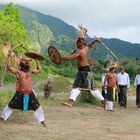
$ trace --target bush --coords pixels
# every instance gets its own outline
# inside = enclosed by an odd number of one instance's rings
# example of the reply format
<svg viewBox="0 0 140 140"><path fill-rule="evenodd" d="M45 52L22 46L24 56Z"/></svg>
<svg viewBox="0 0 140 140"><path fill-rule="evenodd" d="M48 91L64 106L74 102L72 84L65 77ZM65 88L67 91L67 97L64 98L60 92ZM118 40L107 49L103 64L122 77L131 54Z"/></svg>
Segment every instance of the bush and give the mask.
<svg viewBox="0 0 140 140"><path fill-rule="evenodd" d="M79 97L78 102L83 103L97 104L98 104L98 101L92 96L90 92L81 92L81 95Z"/></svg>
<svg viewBox="0 0 140 140"><path fill-rule="evenodd" d="M69 78L60 77L60 76L56 78L54 79L56 80L52 81L52 86L53 84L52 89L53 87L53 92L57 93L61 92L65 92L69 91L69 90L71 87L71 82Z"/></svg>

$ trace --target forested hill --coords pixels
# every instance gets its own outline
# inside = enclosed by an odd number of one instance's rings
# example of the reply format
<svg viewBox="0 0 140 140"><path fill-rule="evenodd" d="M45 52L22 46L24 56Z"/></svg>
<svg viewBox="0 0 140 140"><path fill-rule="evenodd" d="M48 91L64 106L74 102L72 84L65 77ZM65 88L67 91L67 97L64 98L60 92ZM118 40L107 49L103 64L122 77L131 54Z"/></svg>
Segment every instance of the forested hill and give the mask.
<svg viewBox="0 0 140 140"><path fill-rule="evenodd" d="M77 37L76 30L73 26L71 26L60 19L57 18L49 15L45 15L38 12L24 7L20 7L21 10L23 14L23 19L26 21L30 20L27 18L31 18L28 16L31 15L40 23L44 25L47 25L52 32L55 37L59 36L60 35L64 35L70 37L71 39L75 39ZM140 58L140 44L133 44L129 42L128 42L113 38L111 39L106 39L104 38L103 40L107 45L110 48L118 54L122 56L133 57ZM62 49L66 50L67 46L64 49L62 44ZM68 47L72 49L74 48L72 47ZM26 12L26 16L25 14Z"/></svg>
<svg viewBox="0 0 140 140"><path fill-rule="evenodd" d="M20 10L21 12L22 18L26 25L26 28L30 36L31 43L32 42L37 43L43 48L40 50L44 50L46 51L48 46L51 44L57 46L58 48L68 52L68 51L72 51L74 48L74 42L77 37L76 30L77 29L58 18L49 15L45 15L43 14L25 7L17 6ZM135 44L114 38L110 39L103 38L103 40L108 47L115 52L118 56L123 57L127 57L131 58L131 57L140 59L140 44ZM98 51L98 56L102 56L104 52L105 51ZM3 5L0 5L0 7L3 7ZM91 39L90 37L89 40Z"/></svg>
<svg viewBox="0 0 140 140"><path fill-rule="evenodd" d="M76 33L76 29L72 26L68 24L62 20L58 18L48 15L45 15L41 13L27 8L20 6L17 7L20 8L22 15L22 17L25 22L29 22L31 20L35 20L41 24L46 25L49 27L55 37L59 36L60 35L65 35L71 37L73 39L75 39L77 37Z"/></svg>
<svg viewBox="0 0 140 140"><path fill-rule="evenodd" d="M128 56L126 57L132 58L130 57L140 58L140 44L136 43L132 43L125 41L119 40L121 39L112 38L110 39L103 39L103 40L107 46L113 50L115 50L113 51L124 56Z"/></svg>

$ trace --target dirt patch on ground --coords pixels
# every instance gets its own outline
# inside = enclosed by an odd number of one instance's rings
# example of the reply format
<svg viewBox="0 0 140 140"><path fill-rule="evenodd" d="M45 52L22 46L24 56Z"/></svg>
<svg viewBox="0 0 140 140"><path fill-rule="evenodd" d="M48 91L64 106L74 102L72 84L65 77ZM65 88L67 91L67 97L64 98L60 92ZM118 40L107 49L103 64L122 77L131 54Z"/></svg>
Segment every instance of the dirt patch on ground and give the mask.
<svg viewBox="0 0 140 140"><path fill-rule="evenodd" d="M139 140L140 134L139 129L140 131L140 109L135 108L135 102L133 98L129 98L128 105L128 109L122 109L115 105L115 112L105 112L101 107L87 104L88 105L76 105L72 108L65 107L58 103L51 105L45 105L43 100L42 101L46 119L47 128L43 128L40 124L37 123L32 113L14 112L7 122L0 122L0 140L43 140L99 140L128 140L132 139L135 140ZM0 111L2 111L1 107Z"/></svg>

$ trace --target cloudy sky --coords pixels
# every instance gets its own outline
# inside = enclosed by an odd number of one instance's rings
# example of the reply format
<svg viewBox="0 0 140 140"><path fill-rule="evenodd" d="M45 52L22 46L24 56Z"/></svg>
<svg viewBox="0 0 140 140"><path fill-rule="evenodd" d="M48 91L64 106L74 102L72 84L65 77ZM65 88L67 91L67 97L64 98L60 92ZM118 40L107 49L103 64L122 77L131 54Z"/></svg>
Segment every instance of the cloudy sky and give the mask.
<svg viewBox="0 0 140 140"><path fill-rule="evenodd" d="M89 35L92 37L95 35L99 37L112 38L117 38L131 42L136 43L140 43L140 0L0 0L0 3L15 2L13 3L18 4L38 11L42 13L51 15L57 17L74 26L77 27L78 24L81 24L87 27Z"/></svg>

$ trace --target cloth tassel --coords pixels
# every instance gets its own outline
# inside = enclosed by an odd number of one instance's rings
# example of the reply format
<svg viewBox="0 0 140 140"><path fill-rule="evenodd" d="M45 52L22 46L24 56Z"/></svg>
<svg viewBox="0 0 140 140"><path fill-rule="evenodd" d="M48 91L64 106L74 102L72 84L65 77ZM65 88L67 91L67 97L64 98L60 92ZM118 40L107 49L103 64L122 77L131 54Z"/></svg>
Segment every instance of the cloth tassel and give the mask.
<svg viewBox="0 0 140 140"><path fill-rule="evenodd" d="M26 113L28 111L28 107L29 99L29 94L24 94L23 105L23 109Z"/></svg>

